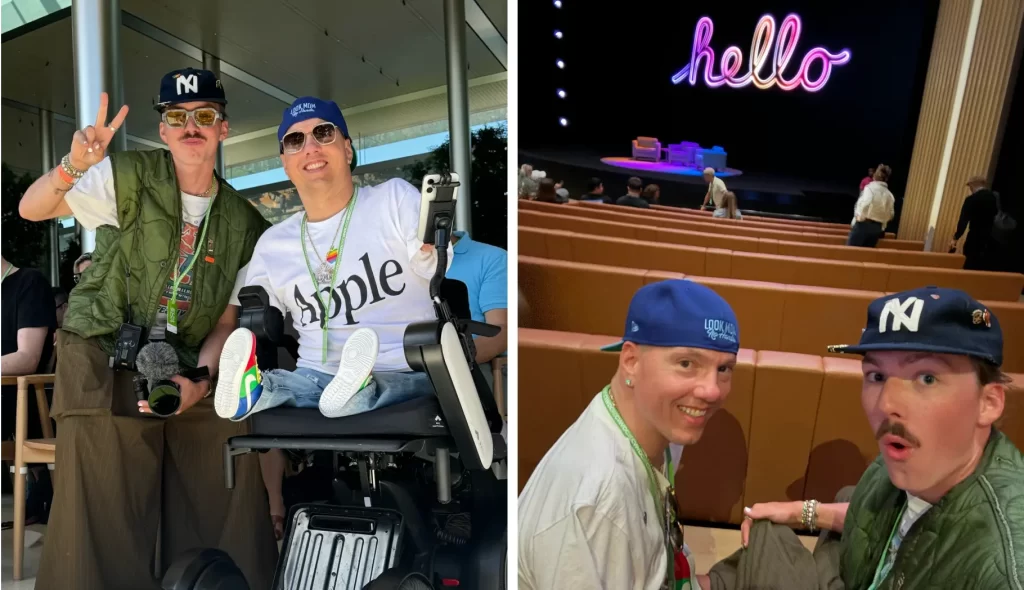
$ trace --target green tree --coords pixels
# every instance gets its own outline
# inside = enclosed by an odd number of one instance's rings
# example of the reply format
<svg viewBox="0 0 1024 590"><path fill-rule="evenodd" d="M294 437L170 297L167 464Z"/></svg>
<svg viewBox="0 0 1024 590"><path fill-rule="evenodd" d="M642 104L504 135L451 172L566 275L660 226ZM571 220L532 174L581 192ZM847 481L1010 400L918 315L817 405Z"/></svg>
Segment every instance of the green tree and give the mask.
<svg viewBox="0 0 1024 590"><path fill-rule="evenodd" d="M32 267L47 272L48 248L48 234L50 222L31 222L24 219L19 215L18 208L21 198L36 178L27 173L18 177L4 162L2 166L2 204L2 216L0 220L2 224L2 253L5 259L20 267Z"/></svg>
<svg viewBox="0 0 1024 590"><path fill-rule="evenodd" d="M471 207L472 215L473 239L507 249L508 216L507 207L507 135L504 128L487 126L472 133L472 176L470 187L473 201ZM446 141L420 160L404 169L406 179L419 188L426 174L450 171L450 141Z"/></svg>

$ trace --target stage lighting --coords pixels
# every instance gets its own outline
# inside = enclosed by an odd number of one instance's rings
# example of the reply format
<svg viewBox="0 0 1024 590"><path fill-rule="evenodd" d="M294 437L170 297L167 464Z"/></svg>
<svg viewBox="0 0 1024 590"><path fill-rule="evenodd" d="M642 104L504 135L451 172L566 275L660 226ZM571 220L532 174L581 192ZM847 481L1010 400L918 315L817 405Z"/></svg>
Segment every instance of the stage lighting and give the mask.
<svg viewBox="0 0 1024 590"><path fill-rule="evenodd" d="M556 64L559 69L564 69L565 65L564 61L560 59L556 61Z"/></svg>
<svg viewBox="0 0 1024 590"><path fill-rule="evenodd" d="M556 30L555 29L554 34L557 39L561 39L563 38L563 34L560 30Z"/></svg>
<svg viewBox="0 0 1024 590"><path fill-rule="evenodd" d="M559 119L559 124L564 127L568 126L568 120L565 118L563 117Z"/></svg>
<svg viewBox="0 0 1024 590"><path fill-rule="evenodd" d="M554 0L554 6L559 9L562 8L562 4L561 0Z"/></svg>
<svg viewBox="0 0 1024 590"><path fill-rule="evenodd" d="M562 89L558 89L557 92L557 94L560 98L565 99L566 97L566 92Z"/></svg>

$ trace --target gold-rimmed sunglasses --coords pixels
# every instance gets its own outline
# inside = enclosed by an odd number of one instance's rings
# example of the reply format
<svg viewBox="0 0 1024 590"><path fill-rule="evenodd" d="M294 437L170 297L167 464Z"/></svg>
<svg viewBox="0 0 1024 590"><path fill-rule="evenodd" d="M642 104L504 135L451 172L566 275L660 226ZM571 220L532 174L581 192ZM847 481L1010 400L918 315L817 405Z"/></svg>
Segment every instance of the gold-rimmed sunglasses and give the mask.
<svg viewBox="0 0 1024 590"><path fill-rule="evenodd" d="M201 107L191 110L177 108L167 109L161 113L161 120L170 127L175 128L182 128L186 126L190 117L198 127L204 128L213 126L219 120L223 119L223 115L218 109L211 107Z"/></svg>
<svg viewBox="0 0 1024 590"><path fill-rule="evenodd" d="M328 145L335 142L339 134L339 129L335 124L327 122L315 126L311 132L307 133L299 131L295 131L285 134L281 141L281 153L286 154L294 154L300 152L304 147L307 135L311 135L316 142L322 146Z"/></svg>

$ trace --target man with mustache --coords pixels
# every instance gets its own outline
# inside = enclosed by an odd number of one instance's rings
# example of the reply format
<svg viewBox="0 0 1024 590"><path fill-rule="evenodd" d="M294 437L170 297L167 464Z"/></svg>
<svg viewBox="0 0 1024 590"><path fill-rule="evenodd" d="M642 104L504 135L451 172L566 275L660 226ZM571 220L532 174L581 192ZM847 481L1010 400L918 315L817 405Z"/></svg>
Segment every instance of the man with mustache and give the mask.
<svg viewBox="0 0 1024 590"><path fill-rule="evenodd" d="M606 349L619 351L619 366L609 385L593 399L577 421L559 439L536 468L519 498L519 589L597 588L647 590L674 588L693 590L700 588L693 577L693 561L681 538L681 525L675 509L674 476L680 453L669 452L670 445L696 444L713 412L721 407L729 393L739 345L736 317L727 302L707 287L687 280L667 280L644 286L634 295L628 311L623 342Z"/></svg>
<svg viewBox="0 0 1024 590"><path fill-rule="evenodd" d="M164 75L156 108L160 115L159 133L168 150L104 152L128 113L127 105L108 123L107 96L103 93L95 123L75 133L70 150L58 166L35 182L19 204L22 217L37 221L71 214L85 227L96 230L95 258L72 292L58 342L55 393L51 414L57 422L55 497L36 585L37 589L159 589L151 567L158 545L165 568L186 549L215 546L231 554L253 588L268 588L273 578L277 553L269 518L259 518L264 500L257 457L238 457L238 483L233 491L225 488L222 476L223 444L229 437L246 434L248 426L219 420L214 412L210 381L173 377L181 393L178 412L168 419L153 418L148 405L136 396L131 367L111 369L115 347L138 349L149 341L164 340L174 348L181 369L203 367L216 379L221 349L237 322L237 292L256 243L269 225L255 208L214 173L218 144L228 136L225 93L213 72L188 68Z"/></svg>
<svg viewBox="0 0 1024 590"><path fill-rule="evenodd" d="M983 305L959 290L927 287L882 297L869 305L867 325L857 346L831 346L830 351L862 354L863 383L861 401L882 453L863 474L848 503L819 504L815 501L754 504L747 512L742 528L744 548L714 567L701 584L705 589L764 588L894 589L971 588L1024 588L1024 456L995 426L1004 411L1007 378L1002 372L1002 334L997 318ZM804 549L791 530L782 525L825 531L813 555Z"/></svg>

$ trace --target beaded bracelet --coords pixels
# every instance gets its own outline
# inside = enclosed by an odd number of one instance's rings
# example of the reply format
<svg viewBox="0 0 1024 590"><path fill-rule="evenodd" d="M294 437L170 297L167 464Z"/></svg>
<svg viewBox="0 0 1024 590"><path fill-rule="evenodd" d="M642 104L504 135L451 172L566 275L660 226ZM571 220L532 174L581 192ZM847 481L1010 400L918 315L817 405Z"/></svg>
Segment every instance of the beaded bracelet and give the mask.
<svg viewBox="0 0 1024 590"><path fill-rule="evenodd" d="M61 161L60 167L67 175L76 180L81 178L86 172L78 169L73 166L70 161L70 154L66 154Z"/></svg>
<svg viewBox="0 0 1024 590"><path fill-rule="evenodd" d="M812 533L816 530L817 510L818 501L813 499L804 501L801 517L801 524Z"/></svg>

